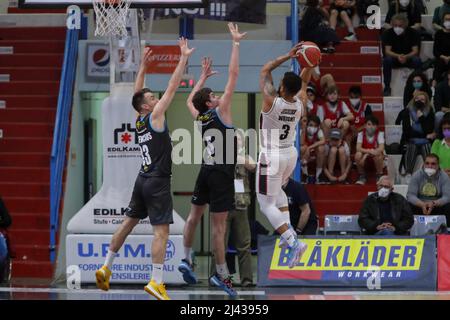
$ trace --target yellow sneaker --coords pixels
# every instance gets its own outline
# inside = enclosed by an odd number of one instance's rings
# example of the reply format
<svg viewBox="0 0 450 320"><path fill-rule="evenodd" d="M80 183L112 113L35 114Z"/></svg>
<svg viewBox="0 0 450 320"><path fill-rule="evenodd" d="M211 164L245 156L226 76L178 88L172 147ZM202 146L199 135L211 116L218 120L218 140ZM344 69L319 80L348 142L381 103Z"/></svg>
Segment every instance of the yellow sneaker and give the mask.
<svg viewBox="0 0 450 320"><path fill-rule="evenodd" d="M167 294L165 287L166 286L162 283L158 285L155 281L151 280L144 288L145 291L159 300L171 300Z"/></svg>
<svg viewBox="0 0 450 320"><path fill-rule="evenodd" d="M111 276L111 272L107 266L102 266L101 268L97 270L95 274L96 278L96 284L99 289L106 291L108 291L110 287L109 281Z"/></svg>

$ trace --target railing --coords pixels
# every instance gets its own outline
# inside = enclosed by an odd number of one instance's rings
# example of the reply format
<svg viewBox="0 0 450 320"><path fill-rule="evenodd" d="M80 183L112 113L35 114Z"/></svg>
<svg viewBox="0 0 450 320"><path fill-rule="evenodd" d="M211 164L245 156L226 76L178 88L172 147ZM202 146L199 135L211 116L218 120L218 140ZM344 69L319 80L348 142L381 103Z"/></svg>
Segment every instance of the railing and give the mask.
<svg viewBox="0 0 450 320"><path fill-rule="evenodd" d="M81 30L75 29L68 29L66 34L64 58L61 75L56 117L53 138L53 143L51 153L50 182L50 260L54 263L56 256L56 248L57 236L59 225L59 213L63 187L63 177L66 160L66 148L68 136L68 132L73 96L73 91L75 80L78 49L78 41Z"/></svg>

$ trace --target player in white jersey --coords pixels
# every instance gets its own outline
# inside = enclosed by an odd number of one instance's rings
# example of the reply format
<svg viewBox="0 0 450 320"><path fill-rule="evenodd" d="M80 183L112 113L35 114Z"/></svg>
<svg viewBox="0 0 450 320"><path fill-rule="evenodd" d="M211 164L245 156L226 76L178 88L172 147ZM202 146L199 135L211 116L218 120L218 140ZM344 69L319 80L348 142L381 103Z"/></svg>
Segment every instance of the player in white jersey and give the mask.
<svg viewBox="0 0 450 320"><path fill-rule="evenodd" d="M286 54L266 63L261 70L259 83L263 98L263 103L260 118L260 152L257 169L256 187L258 200L261 210L267 217L274 228L281 236L282 246L288 246L289 252L288 266L293 268L306 250L306 244L299 242L296 233L290 225L290 221L287 196L281 188L286 183L294 170L298 157L297 151L295 147L296 127L301 117L306 116L306 90L311 74L312 69L308 68L303 69L300 77L292 72L286 72L281 80L278 93L274 89L271 72L283 63L296 56L297 50L301 47L301 43L295 46Z"/></svg>

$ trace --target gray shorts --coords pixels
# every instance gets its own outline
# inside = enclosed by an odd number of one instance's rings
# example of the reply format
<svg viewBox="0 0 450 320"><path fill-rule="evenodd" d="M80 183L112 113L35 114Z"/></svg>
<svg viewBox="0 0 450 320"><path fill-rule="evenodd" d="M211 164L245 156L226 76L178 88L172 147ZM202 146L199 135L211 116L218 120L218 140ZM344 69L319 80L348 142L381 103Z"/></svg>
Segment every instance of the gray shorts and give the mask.
<svg viewBox="0 0 450 320"><path fill-rule="evenodd" d="M128 217L142 219L149 218L152 225L173 224L173 206L171 192L171 184L170 177L144 177L138 174L134 187L131 200L127 209L126 214Z"/></svg>

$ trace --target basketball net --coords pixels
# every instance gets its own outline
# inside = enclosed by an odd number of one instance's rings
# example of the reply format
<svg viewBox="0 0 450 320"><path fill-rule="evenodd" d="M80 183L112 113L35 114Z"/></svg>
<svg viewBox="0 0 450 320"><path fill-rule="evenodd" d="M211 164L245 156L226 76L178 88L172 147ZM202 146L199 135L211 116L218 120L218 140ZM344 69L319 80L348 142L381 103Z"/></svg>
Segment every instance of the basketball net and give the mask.
<svg viewBox="0 0 450 320"><path fill-rule="evenodd" d="M93 0L93 6L95 13L96 19L96 23L95 36L127 36L127 31L126 26L128 10L132 1L133 0Z"/></svg>

